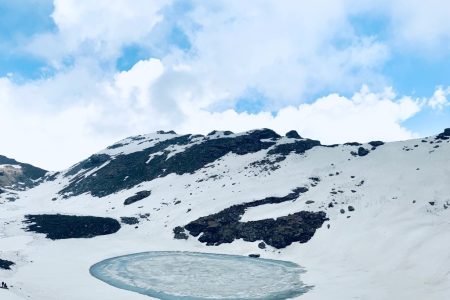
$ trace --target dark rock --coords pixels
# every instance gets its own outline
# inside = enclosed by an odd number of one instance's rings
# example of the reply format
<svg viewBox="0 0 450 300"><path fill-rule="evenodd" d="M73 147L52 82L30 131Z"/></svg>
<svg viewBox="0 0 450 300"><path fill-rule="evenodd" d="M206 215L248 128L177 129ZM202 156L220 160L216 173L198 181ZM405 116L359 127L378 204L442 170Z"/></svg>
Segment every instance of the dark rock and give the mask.
<svg viewBox="0 0 450 300"><path fill-rule="evenodd" d="M184 227L192 236L200 236L199 241L208 245L219 245L223 243L230 243L237 239L253 242L258 240L262 240L267 244L277 248L283 248L294 242L307 242L314 234L316 229L321 227L324 221L327 220L325 212L311 212L303 211L287 216L275 219L269 219L247 222L240 222L241 217L247 208L267 204L279 203L296 199L300 193L306 192L307 188L296 188L293 192L283 197L271 197L243 204L232 206L218 213L205 217L200 218L188 224Z"/></svg>
<svg viewBox="0 0 450 300"><path fill-rule="evenodd" d="M252 258L259 258L260 256L260 254L249 254L248 256Z"/></svg>
<svg viewBox="0 0 450 300"><path fill-rule="evenodd" d="M270 155L277 155L286 156L291 153L293 152L297 154L301 154L306 152L308 150L321 145L320 141L306 139L304 140L296 141L292 143L279 144L277 145L272 149L268 151L269 156Z"/></svg>
<svg viewBox="0 0 450 300"><path fill-rule="evenodd" d="M79 163L71 168L65 175L66 177L78 174L80 171L85 170L89 170L100 166L112 158L109 155L105 154L94 154L87 159Z"/></svg>
<svg viewBox="0 0 450 300"><path fill-rule="evenodd" d="M287 131L286 136L288 138L299 139L303 138L298 134L298 132L294 130L292 130L288 132Z"/></svg>
<svg viewBox="0 0 450 300"><path fill-rule="evenodd" d="M353 151L350 152L351 155L356 156L366 156L370 151L362 147L359 147L357 152Z"/></svg>
<svg viewBox="0 0 450 300"><path fill-rule="evenodd" d="M157 130L157 134L174 134L175 136L176 132L172 130L168 131L159 130L158 132Z"/></svg>
<svg viewBox="0 0 450 300"><path fill-rule="evenodd" d="M320 178L318 177L310 177L309 179L315 182L316 183L320 182Z"/></svg>
<svg viewBox="0 0 450 300"><path fill-rule="evenodd" d="M122 223L124 224L131 225L135 225L139 223L139 219L135 217L122 217L120 218Z"/></svg>
<svg viewBox="0 0 450 300"><path fill-rule="evenodd" d="M358 156L363 156L367 155L370 151L362 147L359 147L358 150Z"/></svg>
<svg viewBox="0 0 450 300"><path fill-rule="evenodd" d="M179 226L178 226L173 229L174 234L174 238L177 239L182 239L186 240L188 239L188 235L185 233L185 229L183 227Z"/></svg>
<svg viewBox="0 0 450 300"><path fill-rule="evenodd" d="M124 201L124 205L129 205L136 202L144 199L150 196L151 195L151 191L149 190L143 190L145 191L140 191L138 192L134 195L129 197Z"/></svg>
<svg viewBox="0 0 450 300"><path fill-rule="evenodd" d="M311 204L315 202L313 200L309 200L304 203L306 204Z"/></svg>
<svg viewBox="0 0 450 300"><path fill-rule="evenodd" d="M260 242L258 245L258 248L263 249L267 248L266 247L266 244L264 242Z"/></svg>
<svg viewBox="0 0 450 300"><path fill-rule="evenodd" d="M215 135L219 133L221 133L226 136L232 135L235 134L231 131L222 131L222 132L220 131L215 130L211 131L211 132L207 134L207 136L211 136Z"/></svg>
<svg viewBox="0 0 450 300"><path fill-rule="evenodd" d="M61 190L59 194L78 195L90 192L92 196L101 197L132 187L144 181L148 181L174 173L180 175L197 171L212 162L231 152L238 155L243 155L260 151L275 145L273 140L281 137L273 131L268 129L262 129L249 132L245 134L233 137L210 138L205 137L203 141L193 145L181 152L169 157L171 151L166 148L176 145L188 145L193 137L189 135L175 137L158 143L144 150L124 155L119 155L108 164L96 172L96 176L78 176L65 188ZM148 161L149 155L153 155L152 159ZM123 180L124 176L128 176L127 180Z"/></svg>
<svg viewBox="0 0 450 300"><path fill-rule="evenodd" d="M360 146L363 144L356 142L348 142L343 145L352 146Z"/></svg>
<svg viewBox="0 0 450 300"><path fill-rule="evenodd" d="M9 270L11 269L11 266L15 265L15 263L7 260L0 259L0 269Z"/></svg>
<svg viewBox="0 0 450 300"><path fill-rule="evenodd" d="M372 141L367 144L371 145L372 147L376 147L374 148L381 146L385 144L384 142L380 141Z"/></svg>
<svg viewBox="0 0 450 300"><path fill-rule="evenodd" d="M115 144L114 144L110 146L107 147L107 149L114 149L122 147L129 144L124 143L126 144L122 143L117 143Z"/></svg>
<svg viewBox="0 0 450 300"><path fill-rule="evenodd" d="M436 205L435 204L435 201L431 201L428 203L432 206Z"/></svg>
<svg viewBox="0 0 450 300"><path fill-rule="evenodd" d="M355 210L353 206L348 206L348 211L352 212L353 211Z"/></svg>
<svg viewBox="0 0 450 300"><path fill-rule="evenodd" d="M444 132L441 133L436 136L436 139L443 140L449 140L450 138L450 128L446 128L444 131Z"/></svg>
<svg viewBox="0 0 450 300"><path fill-rule="evenodd" d="M344 209L340 209L340 213L343 214L345 213L345 210Z"/></svg>
<svg viewBox="0 0 450 300"><path fill-rule="evenodd" d="M33 232L46 234L46 237L53 240L76 238L90 238L101 235L108 235L116 232L121 228L120 224L117 220L110 218L87 216L61 215L60 214L52 215L43 214L45 215L26 215L24 223L27 224L26 230Z"/></svg>

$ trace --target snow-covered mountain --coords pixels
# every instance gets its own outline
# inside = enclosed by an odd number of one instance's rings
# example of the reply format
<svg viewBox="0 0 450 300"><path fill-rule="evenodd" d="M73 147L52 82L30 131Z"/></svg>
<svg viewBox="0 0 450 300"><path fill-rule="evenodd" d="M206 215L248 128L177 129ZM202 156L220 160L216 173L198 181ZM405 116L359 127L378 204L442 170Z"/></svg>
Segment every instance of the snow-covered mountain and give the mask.
<svg viewBox="0 0 450 300"><path fill-rule="evenodd" d="M23 190L30 187L34 186L40 183L40 181L47 172L47 171L36 167L29 164L22 163L8 157L0 155L0 188L7 187L13 190Z"/></svg>
<svg viewBox="0 0 450 300"><path fill-rule="evenodd" d="M92 265L107 258L138 252L174 250L243 255L255 254L265 258L295 262L306 269L301 280L312 288L298 299L450 299L450 128L438 135L421 139L389 143L378 141L362 144L322 145L319 141L303 138L293 130L282 137L268 128L243 133L213 132L207 135L178 135L173 132L162 132L128 138L116 143L68 169L60 172L39 171L24 188L17 188L22 179L0 185L0 280L8 283L10 290L0 290L0 299L66 300L75 299L149 299L149 297L110 286L91 276L88 271ZM7 170L24 168L22 163L7 163Z"/></svg>

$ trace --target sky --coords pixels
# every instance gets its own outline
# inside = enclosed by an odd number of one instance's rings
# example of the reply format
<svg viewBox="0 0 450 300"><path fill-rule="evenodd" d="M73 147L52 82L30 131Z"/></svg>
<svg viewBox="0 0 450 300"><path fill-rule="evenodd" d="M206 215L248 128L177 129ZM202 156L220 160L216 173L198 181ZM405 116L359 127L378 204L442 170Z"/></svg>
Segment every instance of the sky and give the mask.
<svg viewBox="0 0 450 300"><path fill-rule="evenodd" d="M126 137L162 130L174 130L178 133L207 133L213 130L230 130L238 132L259 128L270 128L282 134L294 128L303 136L320 140L324 143L379 140L392 141L437 134L450 125L450 2L438 0L398 0L394 1L338 0L305 1L301 0L220 0L208 1L186 0L0 0L0 153L51 170L64 169L115 142Z"/></svg>

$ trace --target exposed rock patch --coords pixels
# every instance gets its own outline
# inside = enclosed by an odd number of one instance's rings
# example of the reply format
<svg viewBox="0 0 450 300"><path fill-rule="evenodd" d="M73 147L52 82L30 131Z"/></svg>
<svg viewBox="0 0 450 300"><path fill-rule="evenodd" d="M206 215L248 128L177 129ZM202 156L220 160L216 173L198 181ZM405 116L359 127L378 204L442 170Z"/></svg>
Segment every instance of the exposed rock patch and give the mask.
<svg viewBox="0 0 450 300"><path fill-rule="evenodd" d="M15 263L11 261L0 259L0 269L9 270L11 269L11 266L15 265Z"/></svg>
<svg viewBox="0 0 450 300"><path fill-rule="evenodd" d="M359 157L365 156L371 152L367 149L363 147L359 147L357 152L353 151L350 153L354 156L361 156Z"/></svg>
<svg viewBox="0 0 450 300"><path fill-rule="evenodd" d="M151 191L147 190L143 190L145 191L141 191L137 192L135 195L129 197L124 201L124 205L129 205L136 202L144 199L150 196L151 195Z"/></svg>
<svg viewBox="0 0 450 300"><path fill-rule="evenodd" d="M173 229L174 237L176 239L182 239L186 240L188 239L188 235L186 233L184 228L179 226L178 226Z"/></svg>
<svg viewBox="0 0 450 300"><path fill-rule="evenodd" d="M297 154L301 154L306 152L308 150L321 145L320 141L314 140L306 139L304 140L296 141L292 143L288 143L276 145L274 148L268 151L268 155L280 155L284 157L293 152Z"/></svg>
<svg viewBox="0 0 450 300"><path fill-rule="evenodd" d="M299 139L303 138L298 134L298 132L294 130L292 130L288 132L287 131L286 136L288 138Z"/></svg>
<svg viewBox="0 0 450 300"><path fill-rule="evenodd" d="M54 240L76 238L92 238L96 236L111 234L116 232L121 228L120 224L117 220L110 218L87 216L61 215L57 214L53 215L47 214L41 215L26 215L24 223L27 224L26 231L45 234L47 238Z"/></svg>
<svg viewBox="0 0 450 300"><path fill-rule="evenodd" d="M372 149L373 151L375 147L376 148L385 144L384 142L380 141L370 141L372 142L367 143L373 147Z"/></svg>
<svg viewBox="0 0 450 300"><path fill-rule="evenodd" d="M32 187L38 184L47 172L47 171L40 168L35 167L29 164L22 163L4 156L0 155L0 187L8 186L14 189L21 190Z"/></svg>
<svg viewBox="0 0 450 300"><path fill-rule="evenodd" d="M437 135L436 138L438 140L449 140L450 138L450 128L446 128L443 132Z"/></svg>
<svg viewBox="0 0 450 300"><path fill-rule="evenodd" d="M267 244L276 248L283 248L295 242L306 243L314 234L316 229L321 227L323 223L327 218L325 212L311 212L303 211L275 219L268 219L246 222L239 222L242 216L247 208L267 204L280 203L295 200L302 193L307 192L307 188L302 187L296 189L289 194L283 197L271 197L243 204L232 206L218 213L205 217L200 218L188 224L184 228L193 236L200 236L199 241L208 245L219 245L223 243L231 243L236 239L240 239L251 242L262 240Z"/></svg>
<svg viewBox="0 0 450 300"><path fill-rule="evenodd" d="M135 217L121 217L120 219L123 224L132 225L140 224L139 223L139 219Z"/></svg>
<svg viewBox="0 0 450 300"><path fill-rule="evenodd" d="M102 165L106 162L112 158L109 155L105 154L94 154L87 159L83 161L72 167L69 171L65 173L65 176L70 176L75 175L81 171L84 170L89 170L98 167Z"/></svg>
<svg viewBox="0 0 450 300"><path fill-rule="evenodd" d="M271 147L280 136L270 129L262 129L249 132L245 135L241 135L211 139L207 136L199 143L193 144L183 151L170 156L171 151L167 147L188 145L192 140L192 135L179 136L160 142L155 145L144 150L125 155L118 155L105 166L97 171L95 176L77 176L67 187L60 191L60 194L77 195L89 192L92 196L102 197L134 186L142 182L147 181L173 173L180 175L197 171L206 165L231 152L238 155L243 155L256 152Z"/></svg>

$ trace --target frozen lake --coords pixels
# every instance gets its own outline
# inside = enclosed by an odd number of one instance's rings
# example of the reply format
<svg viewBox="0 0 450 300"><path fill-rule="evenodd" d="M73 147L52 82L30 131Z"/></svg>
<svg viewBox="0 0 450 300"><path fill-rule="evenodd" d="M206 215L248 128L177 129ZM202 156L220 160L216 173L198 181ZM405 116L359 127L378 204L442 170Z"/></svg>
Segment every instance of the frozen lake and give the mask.
<svg viewBox="0 0 450 300"><path fill-rule="evenodd" d="M252 300L261 299L286 299L301 295L310 289L300 281L300 275L304 272L301 267L291 262L253 258L241 256L186 252L146 252L112 258L101 261L90 268L90 273L95 277L113 286L161 299L173 300L216 299Z"/></svg>

